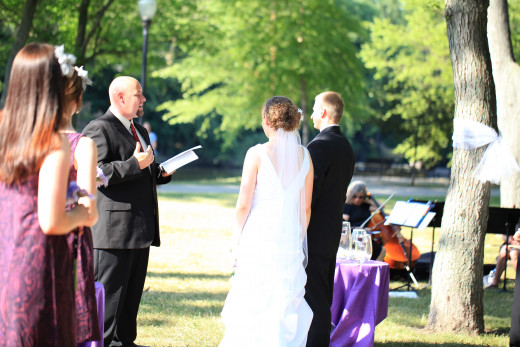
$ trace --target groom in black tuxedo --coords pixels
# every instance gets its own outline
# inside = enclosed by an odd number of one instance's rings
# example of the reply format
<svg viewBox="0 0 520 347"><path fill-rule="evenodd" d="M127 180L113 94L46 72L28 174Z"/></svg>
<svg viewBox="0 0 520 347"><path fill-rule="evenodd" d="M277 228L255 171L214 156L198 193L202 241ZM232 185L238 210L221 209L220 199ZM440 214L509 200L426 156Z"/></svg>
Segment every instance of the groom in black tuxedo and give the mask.
<svg viewBox="0 0 520 347"><path fill-rule="evenodd" d="M329 91L316 95L312 117L315 128L321 131L307 146L312 159L314 168L314 179L311 210L311 217L307 232L309 260L306 268L307 280L305 298L313 311L314 315L308 335L307 346L314 347L324 347L329 346L331 322L331 307L336 256L341 234L343 208L346 196L346 191L353 175L355 159L353 150L349 142L342 134L338 125L343 114L344 104L339 94Z"/></svg>
<svg viewBox="0 0 520 347"><path fill-rule="evenodd" d="M109 87L110 107L102 117L92 121L84 128L83 133L95 142L98 154L97 163L108 179L108 186L98 188L97 203L99 214L98 222L92 228L94 251L95 280L101 282L105 288L104 346L136 346L134 342L137 334L136 321L147 270L150 245L160 246L158 207L156 185L170 182L171 176L161 170L155 160L147 130L133 120L143 115L143 105L146 100L142 93L142 88L138 81L132 77L122 76L116 78Z"/></svg>

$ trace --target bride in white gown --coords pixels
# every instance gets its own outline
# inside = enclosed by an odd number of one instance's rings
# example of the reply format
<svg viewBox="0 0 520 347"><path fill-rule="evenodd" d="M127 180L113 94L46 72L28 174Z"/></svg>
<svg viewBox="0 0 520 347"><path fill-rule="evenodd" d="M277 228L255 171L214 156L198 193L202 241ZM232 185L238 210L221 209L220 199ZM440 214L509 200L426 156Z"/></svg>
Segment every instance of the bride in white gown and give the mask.
<svg viewBox="0 0 520 347"><path fill-rule="evenodd" d="M237 246L235 250L236 270L222 313L222 318L225 325L225 334L220 346L305 346L313 314L304 297L306 254L306 230L309 222L313 179L313 167L308 151L301 144L298 130L301 114L289 98L276 96L269 99L262 108L262 125L269 142L248 149L244 163L241 186L236 208Z"/></svg>

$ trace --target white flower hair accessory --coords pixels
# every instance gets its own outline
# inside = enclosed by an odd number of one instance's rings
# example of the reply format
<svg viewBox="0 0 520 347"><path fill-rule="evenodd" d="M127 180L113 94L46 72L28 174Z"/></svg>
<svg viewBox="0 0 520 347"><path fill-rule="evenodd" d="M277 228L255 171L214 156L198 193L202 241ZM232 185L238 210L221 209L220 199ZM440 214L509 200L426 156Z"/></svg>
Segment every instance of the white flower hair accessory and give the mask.
<svg viewBox="0 0 520 347"><path fill-rule="evenodd" d="M304 119L304 117L302 109L298 108L298 112L300 115L300 124Z"/></svg>
<svg viewBox="0 0 520 347"><path fill-rule="evenodd" d="M76 60L76 57L72 54L68 54L64 52L64 45L59 45L61 46L56 46L55 51L54 53L60 64L61 70L64 76L69 76L73 71L73 66Z"/></svg>
<svg viewBox="0 0 520 347"><path fill-rule="evenodd" d="M83 91L85 91L87 85L92 85L92 81L88 78L88 71L83 69L83 66L80 67L74 66L74 68L77 72L78 76L82 79L82 83Z"/></svg>

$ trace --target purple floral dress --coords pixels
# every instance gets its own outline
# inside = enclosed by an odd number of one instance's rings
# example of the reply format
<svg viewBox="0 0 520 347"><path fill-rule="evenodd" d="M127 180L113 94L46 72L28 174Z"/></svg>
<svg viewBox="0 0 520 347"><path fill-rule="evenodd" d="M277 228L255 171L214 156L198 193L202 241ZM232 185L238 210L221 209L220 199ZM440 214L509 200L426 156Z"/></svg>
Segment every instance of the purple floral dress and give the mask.
<svg viewBox="0 0 520 347"><path fill-rule="evenodd" d="M74 303L73 264L66 236L50 236L43 233L39 225L37 200L38 192L38 176L33 176L26 182L15 185L6 185L0 181L0 345L5 346L74 346L76 341L75 330L76 325Z"/></svg>
<svg viewBox="0 0 520 347"><path fill-rule="evenodd" d="M89 227L80 227L81 231L78 229L68 235L68 241L72 257L76 257L76 277L77 287L75 295L75 299L77 326L77 343L100 340L100 334L98 322L96 299L95 294L94 273L93 244L91 231ZM77 180L77 172L74 166L74 153L79 140L83 135L80 133L67 133L71 149L71 161L69 177L69 182Z"/></svg>

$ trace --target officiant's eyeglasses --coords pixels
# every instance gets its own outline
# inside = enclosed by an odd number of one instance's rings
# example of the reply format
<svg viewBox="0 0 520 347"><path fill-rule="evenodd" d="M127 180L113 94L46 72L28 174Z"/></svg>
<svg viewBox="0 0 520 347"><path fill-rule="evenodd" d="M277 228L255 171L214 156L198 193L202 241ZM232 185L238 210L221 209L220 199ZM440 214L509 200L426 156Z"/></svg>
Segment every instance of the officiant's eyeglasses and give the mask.
<svg viewBox="0 0 520 347"><path fill-rule="evenodd" d="M363 201L366 197L365 195L353 195L352 200L357 199L363 199Z"/></svg>

